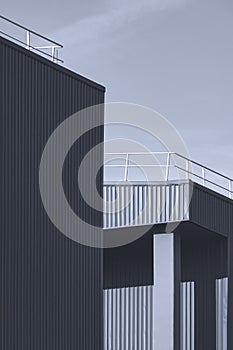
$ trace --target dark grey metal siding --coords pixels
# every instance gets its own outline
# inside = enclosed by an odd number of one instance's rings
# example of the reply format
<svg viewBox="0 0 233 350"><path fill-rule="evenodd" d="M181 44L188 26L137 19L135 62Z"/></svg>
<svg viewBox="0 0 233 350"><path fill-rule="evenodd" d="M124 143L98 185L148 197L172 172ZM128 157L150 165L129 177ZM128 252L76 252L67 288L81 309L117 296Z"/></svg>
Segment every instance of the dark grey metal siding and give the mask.
<svg viewBox="0 0 233 350"><path fill-rule="evenodd" d="M233 325L233 229L231 233L231 234L228 238L228 349L232 349L233 347L233 331L232 333Z"/></svg>
<svg viewBox="0 0 233 350"><path fill-rule="evenodd" d="M183 227L183 231L181 239L181 275L182 281L195 281L195 345L197 349L203 350L216 348L216 305L215 282L217 278L222 278L227 276L227 238L219 236L205 230L201 230L200 227L193 225L193 227L187 225Z"/></svg>
<svg viewBox="0 0 233 350"><path fill-rule="evenodd" d="M198 224L212 231L225 236L231 234L233 226L233 201L230 199L207 188L193 182L193 192L191 201L190 206L190 221Z"/></svg>
<svg viewBox="0 0 233 350"><path fill-rule="evenodd" d="M216 279L226 277L228 272L227 265L227 238L212 232L190 222L182 222L175 231L174 238L174 273L175 301L174 324L174 345L175 349L180 350L181 343L180 334L181 331L180 326L180 286L181 282L194 281L195 285L195 345L197 349L215 348L216 342L216 306L215 283ZM104 250L104 288L114 288L145 285L153 285L153 267L152 235L155 233L163 233L165 229L164 225L155 225L146 235L131 243L123 247ZM127 228L133 232L134 228Z"/></svg>
<svg viewBox="0 0 233 350"><path fill-rule="evenodd" d="M138 286L153 285L153 235L154 229L152 228L149 232L142 237L131 243L120 247L105 249L104 252L104 288L108 289L130 287ZM124 230L129 230L133 233L135 228L131 227ZM108 230L104 231L108 234Z"/></svg>
<svg viewBox="0 0 233 350"><path fill-rule="evenodd" d="M194 183L194 192L190 208L190 220L197 223L202 226L211 229L211 230L227 237L224 244L228 246L224 248L224 254L228 261L227 270L228 280L228 321L227 325L228 329L228 349L233 349L233 331L232 333L233 324L233 255L233 201L208 189ZM212 332L214 326L212 321ZM213 301L213 293L211 299Z"/></svg>
<svg viewBox="0 0 233 350"><path fill-rule="evenodd" d="M1 229L0 236L0 349L9 350L60 350L90 350L103 349L102 278L102 250L84 247L70 240L58 232L48 218L41 201L38 181L40 160L45 143L52 132L65 118L81 109L104 101L104 88L38 56L0 37L0 159L1 163L0 190ZM73 206L77 208L81 196L68 190L73 185L67 180L74 177L76 166L73 161L80 161L87 149L103 140L103 128L98 128L84 137L81 150L76 147L70 163L66 168L67 174L64 178L64 184ZM102 226L102 216L97 213L88 212L89 219ZM98 186L101 192L102 177L100 172ZM104 115L98 115L101 120Z"/></svg>

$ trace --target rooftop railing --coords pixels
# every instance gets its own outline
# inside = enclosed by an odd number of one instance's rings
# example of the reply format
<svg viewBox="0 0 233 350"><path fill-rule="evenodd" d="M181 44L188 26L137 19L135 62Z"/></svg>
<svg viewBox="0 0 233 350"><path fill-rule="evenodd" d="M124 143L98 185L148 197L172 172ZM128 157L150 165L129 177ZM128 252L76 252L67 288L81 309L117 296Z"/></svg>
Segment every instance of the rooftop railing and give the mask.
<svg viewBox="0 0 233 350"><path fill-rule="evenodd" d="M0 35L7 38L31 51L33 51L47 58L51 59L51 61L58 63L64 63L58 56L58 50L62 48L62 45L27 28L1 15L0 16Z"/></svg>
<svg viewBox="0 0 233 350"><path fill-rule="evenodd" d="M140 152L120 153L116 153L105 153L105 179L107 177L114 181L122 181L127 183L129 181L135 181L136 176L133 175L133 170L139 170L144 177L144 180L148 181L147 174L149 168L150 174L149 178L156 182L159 178L161 182L161 176L158 176L158 170L156 173L155 169L159 169L160 174L165 182L181 180L192 180L204 186L214 190L233 199L233 179L186 157L175 152ZM114 169L114 172L110 176L106 176L107 169ZM116 169L120 169L124 171L116 173ZM137 173L137 180L139 177Z"/></svg>

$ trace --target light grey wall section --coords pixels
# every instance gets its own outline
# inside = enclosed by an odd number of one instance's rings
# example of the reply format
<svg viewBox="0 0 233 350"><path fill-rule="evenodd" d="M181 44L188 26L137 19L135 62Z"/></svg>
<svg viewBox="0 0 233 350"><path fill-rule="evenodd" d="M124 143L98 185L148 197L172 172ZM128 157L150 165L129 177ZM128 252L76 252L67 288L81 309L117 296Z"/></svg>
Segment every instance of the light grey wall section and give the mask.
<svg viewBox="0 0 233 350"><path fill-rule="evenodd" d="M228 299L228 278L225 278L221 279L217 279L216 282L216 350L227 350L227 321Z"/></svg>
<svg viewBox="0 0 233 350"><path fill-rule="evenodd" d="M195 348L195 286L194 282L182 282L180 288L181 286L181 315L181 350L194 350Z"/></svg>
<svg viewBox="0 0 233 350"><path fill-rule="evenodd" d="M140 225L145 225L157 223L163 223L186 220L189 219L188 205L189 197L189 183L182 183L180 184L127 184L121 184L117 185L113 184L104 184L104 198L106 202L104 210L104 228Z"/></svg>
<svg viewBox="0 0 233 350"><path fill-rule="evenodd" d="M155 286L154 305L154 339L155 345L154 349L159 350L174 350L174 234L156 234L154 237L154 282Z"/></svg>
<svg viewBox="0 0 233 350"><path fill-rule="evenodd" d="M153 350L153 302L154 286L140 286L142 287L137 287L113 289L104 290L104 350L133 350L137 349L144 350Z"/></svg>

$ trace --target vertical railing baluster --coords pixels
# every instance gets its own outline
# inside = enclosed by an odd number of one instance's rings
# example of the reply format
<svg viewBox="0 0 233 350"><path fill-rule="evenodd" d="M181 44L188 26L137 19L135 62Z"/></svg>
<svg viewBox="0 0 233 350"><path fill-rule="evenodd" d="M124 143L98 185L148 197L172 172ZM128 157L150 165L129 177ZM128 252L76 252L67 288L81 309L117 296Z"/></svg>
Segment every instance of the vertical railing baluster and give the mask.
<svg viewBox="0 0 233 350"><path fill-rule="evenodd" d="M205 188L205 169L206 168L202 167L202 183Z"/></svg>
<svg viewBox="0 0 233 350"><path fill-rule="evenodd" d="M166 168L165 181L167 182L169 178L169 173L170 159L170 152L168 152L167 155L167 161Z"/></svg>
<svg viewBox="0 0 233 350"><path fill-rule="evenodd" d="M189 160L186 160L186 170L187 176L187 180L189 180Z"/></svg>
<svg viewBox="0 0 233 350"><path fill-rule="evenodd" d="M128 179L128 169L129 157L129 153L127 153L126 156L125 172L124 177L124 181L127 181Z"/></svg>
<svg viewBox="0 0 233 350"><path fill-rule="evenodd" d="M232 181L233 180L229 179L229 194L228 192L229 195L230 200L232 197Z"/></svg>
<svg viewBox="0 0 233 350"><path fill-rule="evenodd" d="M52 46L52 52L51 57L52 55L51 59L53 63L54 62L55 52L55 48L56 47Z"/></svg>
<svg viewBox="0 0 233 350"><path fill-rule="evenodd" d="M29 51L30 49L30 45L31 47L30 42L30 32L31 31L27 30L27 47L26 47Z"/></svg>

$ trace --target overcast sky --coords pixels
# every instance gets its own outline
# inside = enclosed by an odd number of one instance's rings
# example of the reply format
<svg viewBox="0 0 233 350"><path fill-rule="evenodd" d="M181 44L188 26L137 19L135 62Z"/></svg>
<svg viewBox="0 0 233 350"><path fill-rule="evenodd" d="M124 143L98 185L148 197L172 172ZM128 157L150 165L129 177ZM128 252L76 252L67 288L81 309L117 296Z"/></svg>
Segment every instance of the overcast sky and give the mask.
<svg viewBox="0 0 233 350"><path fill-rule="evenodd" d="M136 103L155 109L168 118L175 126L187 143L192 158L233 177L233 60L233 3L229 0L103 0L35 1L30 0L12 1L1 0L1 10L2 14L51 38L62 43L64 48L61 54L67 67L105 85L107 89L106 101L122 101Z"/></svg>

